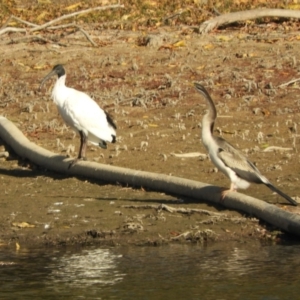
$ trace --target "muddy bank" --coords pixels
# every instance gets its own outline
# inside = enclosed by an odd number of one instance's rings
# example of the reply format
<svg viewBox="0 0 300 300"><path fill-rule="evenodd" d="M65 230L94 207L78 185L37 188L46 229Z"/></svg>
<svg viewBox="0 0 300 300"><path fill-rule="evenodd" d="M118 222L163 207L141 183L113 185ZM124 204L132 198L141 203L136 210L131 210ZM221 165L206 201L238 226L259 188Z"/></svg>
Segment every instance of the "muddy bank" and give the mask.
<svg viewBox="0 0 300 300"><path fill-rule="evenodd" d="M147 46L139 46L140 32L97 31L91 28L92 35L104 41L101 48L91 48L79 35L64 39L68 47L32 44L1 46L2 65L0 114L14 121L29 139L47 149L60 154L75 156L78 150L79 140L72 131L64 126L55 106L50 99L50 84L41 92L36 91L40 81L56 63L64 63L67 71L67 85L88 92L101 106L110 112L118 126L117 144L108 146L107 152L93 147L88 148L88 158L98 162L140 170L169 174L225 187L230 184L223 174L216 172L210 161L205 157L176 157L174 153L206 152L200 141L200 122L206 106L194 90L192 82L196 80L205 84L214 97L219 114L215 131L247 153L266 177L291 196L299 196L299 163L297 126L299 117L298 88L294 86L276 87L297 77L299 65L297 60L299 41L295 38L298 33L278 33L280 38L270 43L266 42L268 33L260 32L266 39L254 40L248 33L242 36L235 32L216 32L207 36L201 36L191 31L163 28L151 33L152 42ZM214 206L201 202L155 192L98 182L51 173L16 157L8 148L9 158L1 158L0 172L2 187L0 221L0 237L3 244L21 243L57 245L66 244L105 243L156 244L172 242L196 242L234 240L246 241L253 239L280 240L281 235L258 220L234 211L226 210L220 205ZM245 193L289 210L282 199L263 186L252 185ZM162 208L161 203L174 208L207 209L212 214L170 212ZM270 145L291 150L263 152ZM183 40L182 47L160 47Z"/></svg>
<svg viewBox="0 0 300 300"><path fill-rule="evenodd" d="M116 245L120 244L145 245L158 245L172 243L209 243L217 241L233 241L248 242L259 239L263 241L281 242L290 237L250 216L246 216L238 212L225 209L220 205L211 205L204 202L146 190L132 188L116 184L112 185L83 178L68 177L44 170L23 161L12 160L4 161L0 171L4 189L0 219L1 227L1 242L3 246L18 244L24 246L45 245L49 246L78 245Z"/></svg>

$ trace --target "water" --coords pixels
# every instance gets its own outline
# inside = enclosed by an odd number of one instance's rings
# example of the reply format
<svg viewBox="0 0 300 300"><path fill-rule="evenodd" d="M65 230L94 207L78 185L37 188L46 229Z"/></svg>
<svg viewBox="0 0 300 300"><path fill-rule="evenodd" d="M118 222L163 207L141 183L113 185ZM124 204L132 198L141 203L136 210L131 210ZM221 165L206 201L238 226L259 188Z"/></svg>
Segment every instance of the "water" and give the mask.
<svg viewBox="0 0 300 300"><path fill-rule="evenodd" d="M174 245L158 247L133 247L70 249L21 249L17 251L11 251L0 249L0 299L150 299L244 299L260 299L264 300L295 299L300 299L300 245L283 246L271 245L224 244L220 243L209 247L185 245Z"/></svg>

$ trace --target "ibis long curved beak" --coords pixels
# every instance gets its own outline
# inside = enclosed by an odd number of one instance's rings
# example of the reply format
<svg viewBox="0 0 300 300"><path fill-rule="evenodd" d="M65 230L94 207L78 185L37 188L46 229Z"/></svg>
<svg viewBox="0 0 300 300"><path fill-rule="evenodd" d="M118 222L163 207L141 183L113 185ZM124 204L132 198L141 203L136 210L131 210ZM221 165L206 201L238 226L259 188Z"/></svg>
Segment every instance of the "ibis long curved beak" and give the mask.
<svg viewBox="0 0 300 300"><path fill-rule="evenodd" d="M45 76L40 85L38 90L41 91L41 89L43 85L48 79L54 75L57 75L55 70L52 70L49 74Z"/></svg>

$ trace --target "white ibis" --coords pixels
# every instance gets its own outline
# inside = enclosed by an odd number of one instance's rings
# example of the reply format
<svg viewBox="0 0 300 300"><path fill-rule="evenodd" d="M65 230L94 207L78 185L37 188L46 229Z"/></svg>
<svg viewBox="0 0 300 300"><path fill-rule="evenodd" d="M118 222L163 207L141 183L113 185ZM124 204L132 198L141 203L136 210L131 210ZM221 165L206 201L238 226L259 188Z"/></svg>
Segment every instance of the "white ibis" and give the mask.
<svg viewBox="0 0 300 300"><path fill-rule="evenodd" d="M248 160L242 152L234 148L232 145L222 138L213 135L214 123L217 116L217 112L213 101L206 89L200 83L194 83L195 87L198 92L203 95L208 106L208 111L204 116L202 120L202 141L207 150L212 161L216 167L228 177L231 181L230 189L223 192L222 195L222 200L229 191L235 191L238 189L245 189L249 187L250 183L264 184L273 191L277 193L295 206L299 205L296 201L275 187L267 178L263 176L253 163Z"/></svg>
<svg viewBox="0 0 300 300"><path fill-rule="evenodd" d="M65 123L71 127L75 131L79 133L81 142L78 157L70 164L69 168L75 164L80 159L85 159L87 142L88 141L93 144L105 149L107 148L107 142L116 143L116 126L110 116L103 110L99 106L95 101L86 94L73 88L70 88L65 85L66 75L64 67L60 64L54 66L52 70L42 81L39 88L40 89L47 79L56 74L58 77L52 92L52 97Z"/></svg>

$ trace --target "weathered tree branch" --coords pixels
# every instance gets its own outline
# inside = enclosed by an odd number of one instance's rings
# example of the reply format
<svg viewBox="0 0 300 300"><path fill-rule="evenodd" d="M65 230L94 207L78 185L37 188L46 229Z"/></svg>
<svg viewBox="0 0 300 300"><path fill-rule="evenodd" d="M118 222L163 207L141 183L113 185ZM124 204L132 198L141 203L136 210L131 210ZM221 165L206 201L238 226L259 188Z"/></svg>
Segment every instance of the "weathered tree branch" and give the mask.
<svg viewBox="0 0 300 300"><path fill-rule="evenodd" d="M54 24L62 21L69 18L74 17L78 15L85 14L96 11L111 9L119 8L123 8L125 6L123 5L117 4L115 5L103 6L91 8L89 9L83 10L76 12L70 14L64 15L60 17L50 21L42 25L32 28L31 31L35 31L44 29ZM1 36L1 31L0 34Z"/></svg>
<svg viewBox="0 0 300 300"><path fill-rule="evenodd" d="M253 9L255 10L240 11L221 15L209 20L202 23L199 28L199 33L207 33L216 28L222 25L230 24L230 23L249 20L252 19L267 17L274 17L291 18L295 18L300 19L300 10L272 9Z"/></svg>

